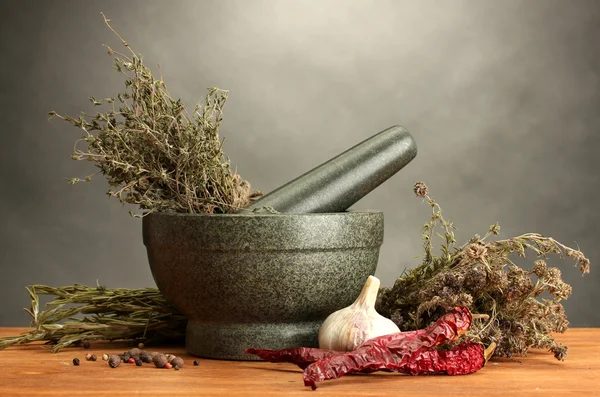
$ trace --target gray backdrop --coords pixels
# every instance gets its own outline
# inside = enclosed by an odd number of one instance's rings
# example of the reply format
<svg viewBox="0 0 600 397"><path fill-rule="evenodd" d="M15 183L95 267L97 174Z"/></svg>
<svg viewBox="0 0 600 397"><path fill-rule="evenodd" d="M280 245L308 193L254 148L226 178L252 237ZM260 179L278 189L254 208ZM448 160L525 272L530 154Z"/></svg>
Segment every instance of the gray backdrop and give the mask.
<svg viewBox="0 0 600 397"><path fill-rule="evenodd" d="M534 231L580 247L592 261L592 273L583 279L570 262L550 261L562 267L565 280L573 285L574 295L564 304L573 326L600 326L600 272L594 268L599 257L598 162L600 115L600 1L421 1L241 0L237 1L205 1L3 2L1 33L1 137L0 326L26 326L30 318L21 310L30 304L24 286L36 283L58 285L102 283L112 288L154 286L141 240L141 221L128 217L128 209L104 194L108 187L101 177L91 184L68 185L65 178L94 172L92 165L69 159L78 131L60 120L47 121L48 110L74 115L92 109L87 96L112 97L124 87L101 44L119 45L99 14L105 11L115 27L152 66L159 63L172 93L191 105L202 100L206 87L215 86L231 90L222 131L226 151L241 174L257 188L269 191L394 123L404 125L414 136L420 149L416 160L354 207L380 209L385 212L385 239L376 276L389 286L405 267L414 266L421 250L420 229L430 211L411 191L414 181L423 180L459 229L459 242L486 230L489 224L499 220L503 237Z"/></svg>

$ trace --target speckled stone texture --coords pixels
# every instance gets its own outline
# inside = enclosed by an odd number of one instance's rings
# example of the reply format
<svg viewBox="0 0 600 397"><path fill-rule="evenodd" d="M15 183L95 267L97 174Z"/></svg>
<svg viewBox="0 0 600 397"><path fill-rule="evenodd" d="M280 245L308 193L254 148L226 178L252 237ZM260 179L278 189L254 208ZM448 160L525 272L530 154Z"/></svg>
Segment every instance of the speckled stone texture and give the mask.
<svg viewBox="0 0 600 397"><path fill-rule="evenodd" d="M289 182L255 201L240 212L257 209L263 207L271 207L282 213L332 213L345 211L374 189L391 177L413 160L417 154L417 145L410 133L404 128L400 126L393 126L380 132L306 173Z"/></svg>
<svg viewBox="0 0 600 397"><path fill-rule="evenodd" d="M352 303L359 294L367 277L375 273L383 237L383 213L375 211L348 211L350 212L306 214L198 215L154 213L143 218L143 241L146 246L151 270L158 287L172 305L189 318L185 347L190 354L208 358L240 360L256 360L255 356L245 355L244 350L250 347L272 349L301 346L318 347L318 328L329 314Z"/></svg>

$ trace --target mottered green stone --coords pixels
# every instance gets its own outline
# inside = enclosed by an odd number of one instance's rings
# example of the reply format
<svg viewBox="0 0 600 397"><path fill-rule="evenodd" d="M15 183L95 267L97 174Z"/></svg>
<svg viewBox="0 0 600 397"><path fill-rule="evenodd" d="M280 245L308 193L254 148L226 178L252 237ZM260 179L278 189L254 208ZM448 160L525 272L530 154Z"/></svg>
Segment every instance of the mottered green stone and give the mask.
<svg viewBox="0 0 600 397"><path fill-rule="evenodd" d="M158 287L168 301L188 318L186 349L190 354L209 358L243 360L258 359L243 352L247 348L278 349L297 346L318 347L318 328L329 314L351 304L359 294L367 277L375 273L383 237L383 213L378 211L350 211L341 213L200 215L155 213L143 218L143 240L146 247L151 270Z"/></svg>

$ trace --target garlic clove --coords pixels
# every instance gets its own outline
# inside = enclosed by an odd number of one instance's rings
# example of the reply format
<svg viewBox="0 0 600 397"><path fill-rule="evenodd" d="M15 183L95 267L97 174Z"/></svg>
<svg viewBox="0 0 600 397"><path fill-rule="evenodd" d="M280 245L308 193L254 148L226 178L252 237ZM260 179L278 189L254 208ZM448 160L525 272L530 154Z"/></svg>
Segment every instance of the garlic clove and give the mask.
<svg viewBox="0 0 600 397"><path fill-rule="evenodd" d="M341 351L352 351L358 347L367 340L379 336L401 332L394 322L380 315L375 309L376 300L380 284L380 280L373 276L369 276L360 294L352 305L337 311L328 316L320 328L318 338L320 348Z"/></svg>

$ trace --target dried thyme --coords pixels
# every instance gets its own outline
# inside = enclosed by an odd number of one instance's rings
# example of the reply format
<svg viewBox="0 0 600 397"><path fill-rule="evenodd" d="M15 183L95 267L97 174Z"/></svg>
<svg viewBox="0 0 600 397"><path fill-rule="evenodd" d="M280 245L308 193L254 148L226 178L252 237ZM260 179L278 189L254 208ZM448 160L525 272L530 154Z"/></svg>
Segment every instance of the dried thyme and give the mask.
<svg viewBox="0 0 600 397"><path fill-rule="evenodd" d="M83 131L81 138L75 142L72 159L91 161L100 171L82 178L69 178L70 183L85 181L90 182L93 176L100 173L106 177L111 187L107 194L111 197L117 197L121 202L136 205L145 212L164 211L191 213L230 213L245 207L251 201L261 196L261 192L252 192L250 184L230 169L229 160L224 157L219 132L224 106L228 96L228 91L210 87L203 105L196 105L191 116L180 99L175 100L169 93L161 75L157 79L130 46L111 26L108 19L102 14L105 24L118 37L128 54L119 53L106 45L109 55L114 57L114 68L125 77L125 90L112 98L100 100L93 97L89 98L94 106L107 105L108 110L91 115L83 113L78 117L64 116L52 111L50 115L66 121ZM143 215L130 213L138 217Z"/></svg>
<svg viewBox="0 0 600 397"><path fill-rule="evenodd" d="M425 183L419 182L414 187L415 195L423 198L432 208L431 220L424 225L422 237L425 252L422 263L415 268L402 274L391 288L381 288L378 298L377 309L381 314L389 317L403 330L418 329L434 321L451 307L466 306L473 312L489 316L489 320L475 322L467 335L469 339L482 342L486 345L497 343L495 354L510 357L516 354L525 356L530 348L542 348L550 350L558 360L566 358L567 347L555 341L551 334L565 332L569 324L561 301L572 293L572 288L561 279L561 271L557 268L549 268L543 258L553 253L563 258L568 257L574 259L582 275L590 272L590 262L581 251L566 246L550 237L529 233L507 239L488 242L487 237L499 234L500 227L497 223L491 226L483 237L475 236L462 246L455 247L454 225L443 217L441 207L429 195L429 191ZM524 269L516 265L509 256L515 254L524 259L527 249L539 256L530 269ZM443 227L441 255L433 255L432 242L437 225ZM541 297L546 292L550 298Z"/></svg>

